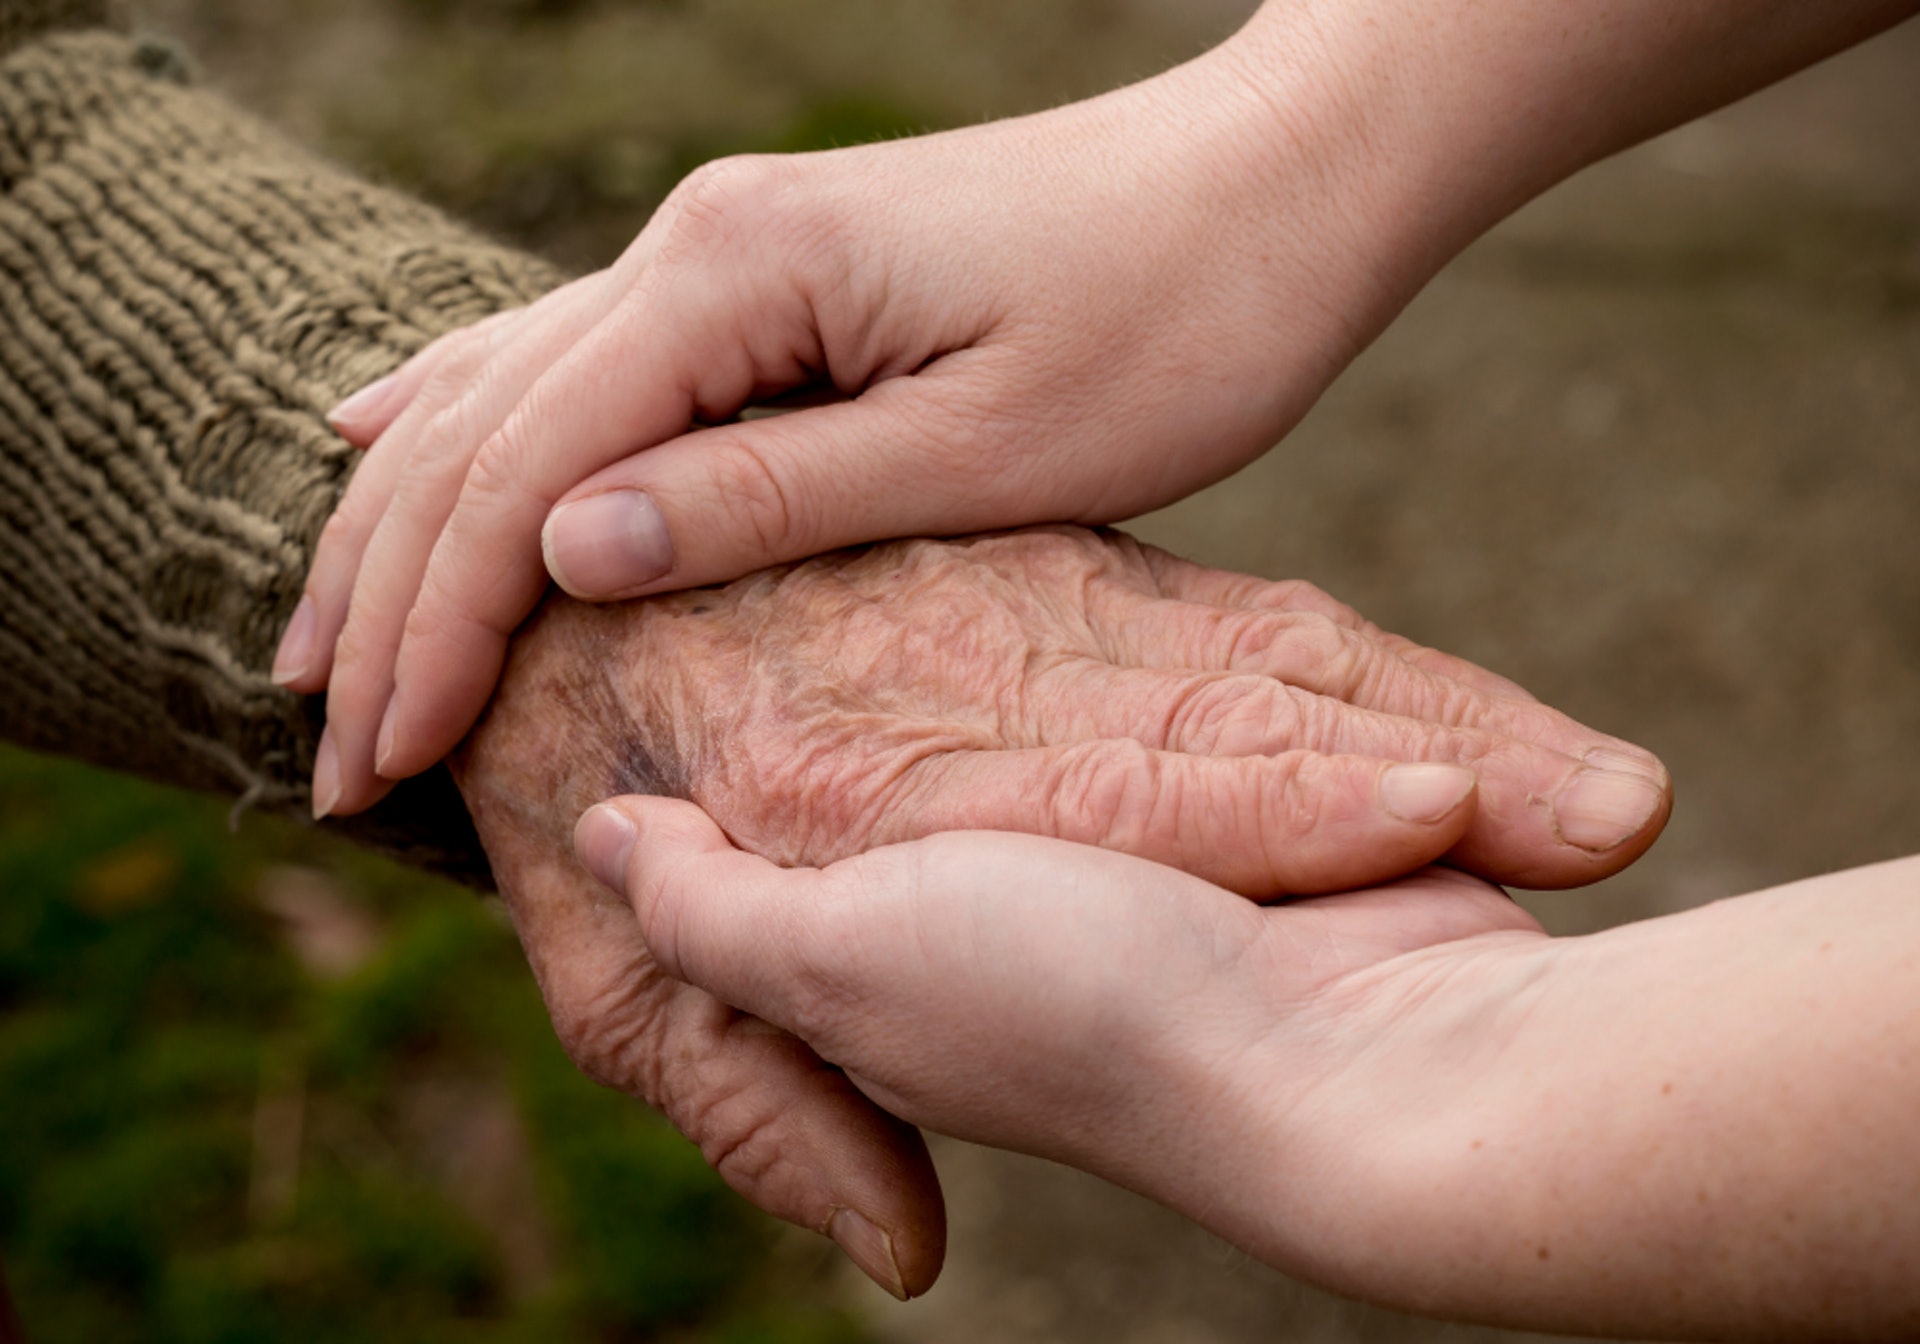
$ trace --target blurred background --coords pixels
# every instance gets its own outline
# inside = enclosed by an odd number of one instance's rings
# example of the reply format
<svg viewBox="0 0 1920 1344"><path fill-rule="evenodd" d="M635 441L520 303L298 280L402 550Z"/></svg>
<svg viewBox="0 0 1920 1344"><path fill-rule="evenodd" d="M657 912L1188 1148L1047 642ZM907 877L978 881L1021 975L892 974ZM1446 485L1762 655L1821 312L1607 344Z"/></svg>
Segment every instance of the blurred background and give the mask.
<svg viewBox="0 0 1920 1344"><path fill-rule="evenodd" d="M691 1340L765 1344L1495 1340L1501 1336L1368 1311L1292 1284L1166 1213L1072 1173L955 1144L937 1146L953 1214L949 1269L928 1300L900 1307L839 1266L824 1241L771 1226L723 1189L671 1130L576 1076L553 1042L504 922L484 903L258 817L229 833L225 807L6 752L0 767L0 1245L31 1340ZM1920 847L1920 26L1910 26L1817 71L1594 170L1527 209L1452 265L1280 449L1227 485L1137 524L1142 536L1213 564L1315 581L1393 629L1485 662L1583 719L1657 749L1674 769L1681 802L1652 856L1602 888L1525 899L1557 931L1580 932ZM149 0L148 23L186 43L219 87L342 160L578 269L610 261L681 173L717 153L839 145L1037 108L1153 73L1230 32L1244 0L217 0Z"/></svg>

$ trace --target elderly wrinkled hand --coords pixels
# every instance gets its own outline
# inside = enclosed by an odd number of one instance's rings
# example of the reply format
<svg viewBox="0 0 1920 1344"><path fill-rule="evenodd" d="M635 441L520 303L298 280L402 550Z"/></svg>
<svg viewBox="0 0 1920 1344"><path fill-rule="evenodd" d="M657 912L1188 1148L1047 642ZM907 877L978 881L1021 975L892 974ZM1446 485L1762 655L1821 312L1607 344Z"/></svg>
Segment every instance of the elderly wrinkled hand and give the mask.
<svg viewBox="0 0 1920 1344"><path fill-rule="evenodd" d="M1623 868L1650 844L1667 814L1666 775L1648 754L1577 724L1474 666L1385 634L1307 584L1273 584L1194 566L1120 536L1063 527L950 542L912 541L818 559L716 588L612 608L554 600L518 638L499 697L454 764L563 1041L591 1075L660 1106L740 1191L774 1214L832 1234L882 1283L903 1292L929 1284L940 1260L938 1188L916 1133L884 1113L796 1039L658 972L628 908L608 897L575 861L570 838L579 815L612 793L668 793L698 802L740 844L787 864L818 864L951 828L1033 831L1164 861L1252 894L1337 890L1408 872L1438 857L1528 885L1571 885Z"/></svg>

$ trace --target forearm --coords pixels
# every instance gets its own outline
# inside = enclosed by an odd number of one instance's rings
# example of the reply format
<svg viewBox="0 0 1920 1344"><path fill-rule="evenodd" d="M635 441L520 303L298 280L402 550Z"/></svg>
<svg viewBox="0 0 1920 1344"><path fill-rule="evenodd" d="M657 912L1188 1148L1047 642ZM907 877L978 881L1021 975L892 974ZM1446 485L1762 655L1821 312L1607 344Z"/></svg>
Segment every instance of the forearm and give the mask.
<svg viewBox="0 0 1920 1344"><path fill-rule="evenodd" d="M1315 219L1334 218L1354 265L1343 286L1358 340L1369 339L1441 265L1512 210L1587 165L1754 92L1920 12L1914 0L1509 0L1467 5L1430 0L1267 0L1253 20L1227 44L1198 63L1209 82L1242 87L1241 108L1216 124L1234 142L1251 191L1263 193L1271 228L1287 227L1300 216L1301 160L1317 161Z"/></svg>
<svg viewBox="0 0 1920 1344"><path fill-rule="evenodd" d="M1362 1011L1392 1024L1360 1066L1324 1095L1349 1099L1317 1114L1349 1149L1350 1163L1331 1144L1307 1185L1338 1206L1310 1245L1289 1227L1267 1250L1350 1292L1424 1312L1523 1327L1644 1337L1803 1338L1912 1336L1920 1323L1920 997L1920 858L1828 876L1575 941L1518 940L1465 957L1442 948L1378 972L1402 986ZM1301 1203L1296 1172L1288 1204Z"/></svg>
<svg viewBox="0 0 1920 1344"><path fill-rule="evenodd" d="M100 30L39 37L0 57L0 500L8 519L0 538L0 734L17 742L290 811L303 806L316 733L308 704L274 686L268 673L276 640L299 594L314 543L357 457L324 423L326 408L439 334L535 296L554 282L547 266L473 238L427 208L333 170L188 81L166 51ZM362 837L440 869L479 880L486 868L444 773L356 827Z"/></svg>

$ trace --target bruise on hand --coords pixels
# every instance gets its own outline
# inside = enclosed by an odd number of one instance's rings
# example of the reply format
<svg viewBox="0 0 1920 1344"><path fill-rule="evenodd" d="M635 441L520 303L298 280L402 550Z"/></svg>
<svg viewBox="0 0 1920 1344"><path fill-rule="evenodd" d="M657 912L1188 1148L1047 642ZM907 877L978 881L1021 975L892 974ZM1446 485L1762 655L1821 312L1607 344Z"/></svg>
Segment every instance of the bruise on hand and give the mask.
<svg viewBox="0 0 1920 1344"><path fill-rule="evenodd" d="M485 715L451 763L485 848L500 868L502 848L571 858L571 829L581 814L606 798L630 793L689 798L685 768L670 745L657 740L627 694L635 672L637 610L619 606L594 607L554 594L516 637L499 687Z"/></svg>

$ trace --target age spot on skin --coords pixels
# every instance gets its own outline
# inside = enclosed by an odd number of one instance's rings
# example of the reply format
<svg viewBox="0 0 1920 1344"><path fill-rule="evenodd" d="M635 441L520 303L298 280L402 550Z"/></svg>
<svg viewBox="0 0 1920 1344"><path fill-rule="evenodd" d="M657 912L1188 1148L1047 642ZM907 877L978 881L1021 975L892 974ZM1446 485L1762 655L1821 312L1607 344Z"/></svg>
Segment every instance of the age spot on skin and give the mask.
<svg viewBox="0 0 1920 1344"><path fill-rule="evenodd" d="M637 742L628 742L616 755L613 765L612 794L633 794L691 800L690 792L681 763L671 758L658 755Z"/></svg>

